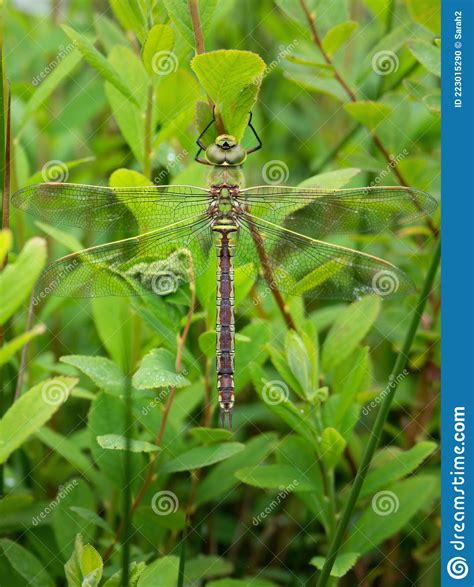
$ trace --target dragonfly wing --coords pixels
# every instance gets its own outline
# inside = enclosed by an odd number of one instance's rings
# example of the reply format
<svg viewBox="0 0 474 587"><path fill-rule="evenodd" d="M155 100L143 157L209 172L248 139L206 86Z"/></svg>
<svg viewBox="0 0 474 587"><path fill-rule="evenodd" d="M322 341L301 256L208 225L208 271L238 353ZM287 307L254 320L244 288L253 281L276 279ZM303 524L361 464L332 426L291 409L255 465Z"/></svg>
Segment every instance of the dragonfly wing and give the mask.
<svg viewBox="0 0 474 587"><path fill-rule="evenodd" d="M274 285L282 292L296 295L309 294L315 298L326 299L353 300L367 294L377 294L383 296L408 293L413 290L413 285L407 276L398 268L384 260L358 251L313 239L290 231L265 220L248 216L241 220L241 229L235 257L238 264L242 265L245 271L256 271L255 258L258 262L270 288Z"/></svg>
<svg viewBox="0 0 474 587"><path fill-rule="evenodd" d="M241 190L241 197L252 215L264 218L274 223L283 225L290 230L315 237L333 233L357 233L378 232L388 227L411 222L425 215L430 214L436 209L437 203L430 195L418 190L406 187L373 187L350 189L328 190L324 189L272 186L262 186Z"/></svg>
<svg viewBox="0 0 474 587"><path fill-rule="evenodd" d="M128 233L155 229L204 212L209 197L206 189L189 186L152 186L119 188L60 183L45 183L26 187L13 194L12 202L15 206L41 219L54 224L79 227L94 231L101 231L109 229L120 230Z"/></svg>
<svg viewBox="0 0 474 587"><path fill-rule="evenodd" d="M62 258L54 262L45 269L35 293L38 301L50 294L72 297L93 297L115 295L125 296L147 294L164 295L174 292L180 286L207 269L212 241L209 220L206 216L202 216L191 223L179 223L171 229L157 230L135 237L93 247Z"/></svg>

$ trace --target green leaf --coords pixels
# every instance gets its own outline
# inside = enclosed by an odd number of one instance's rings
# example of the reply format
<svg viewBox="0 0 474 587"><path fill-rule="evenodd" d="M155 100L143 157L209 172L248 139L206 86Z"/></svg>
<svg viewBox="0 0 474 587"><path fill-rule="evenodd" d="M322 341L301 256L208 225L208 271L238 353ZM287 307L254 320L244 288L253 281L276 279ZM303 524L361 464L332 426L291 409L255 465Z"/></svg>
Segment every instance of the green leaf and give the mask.
<svg viewBox="0 0 474 587"><path fill-rule="evenodd" d="M137 587L139 579L146 567L146 564L143 562L138 563L134 561L130 564L129 569L129 587ZM104 583L103 587L122 587L123 583L122 578L122 573L123 572L119 571L113 575Z"/></svg>
<svg viewBox="0 0 474 587"><path fill-rule="evenodd" d="M179 566L179 558L175 556L165 556L148 565L141 575L138 582L138 587L157 587L158 585L161 587L176 587L178 578Z"/></svg>
<svg viewBox="0 0 474 587"><path fill-rule="evenodd" d="M233 435L232 431L223 429L216 428L196 427L190 430L191 435L201 444L211 444L217 442L221 442L229 440Z"/></svg>
<svg viewBox="0 0 474 587"><path fill-rule="evenodd" d="M74 70L81 60L81 53L75 49L66 55L48 75L44 80L39 80L39 84L29 100L27 102L23 111L23 115L19 124L18 132L20 132L31 117L38 109L51 95L57 88ZM71 46L69 44L66 49Z"/></svg>
<svg viewBox="0 0 474 587"><path fill-rule="evenodd" d="M55 583L44 568L43 564L28 550L16 542L5 538L0 538L0 549L13 568L25 581L25 585L33 587L54 587Z"/></svg>
<svg viewBox="0 0 474 587"><path fill-rule="evenodd" d="M372 131L391 114L392 108L379 102L369 101L358 101L356 102L352 102L345 104L344 108L356 121L370 129Z"/></svg>
<svg viewBox="0 0 474 587"><path fill-rule="evenodd" d="M198 486L197 495L197 504L200 505L216 500L219 496L229 493L238 483L235 472L245 466L258 466L262 464L273 448L273 444L276 439L275 435L262 435L253 438L247 442L243 450L212 468Z"/></svg>
<svg viewBox="0 0 474 587"><path fill-rule="evenodd" d="M344 451L346 444L346 442L339 432L334 428L328 427L323 430L320 445L320 449L322 458L329 470L333 469L337 464Z"/></svg>
<svg viewBox="0 0 474 587"><path fill-rule="evenodd" d="M79 240L71 234L48 224L44 223L40 221L36 221L35 224L44 232L59 243L65 246L69 251L74 252L81 250L84 248Z"/></svg>
<svg viewBox="0 0 474 587"><path fill-rule="evenodd" d="M423 441L408 450L395 455L391 460L377 467L369 472L365 481L360 495L360 499L372 495L377 491L398 480L409 475L423 463L437 448L436 442Z"/></svg>
<svg viewBox="0 0 474 587"><path fill-rule="evenodd" d="M36 337L44 333L45 329L44 325L36 325L33 329L22 334L16 337L5 344L3 346L0 350L0 366L8 362L14 355L20 349L31 340Z"/></svg>
<svg viewBox="0 0 474 587"><path fill-rule="evenodd" d="M265 66L264 62L257 54L245 51L227 50L220 50L198 55L191 61L191 67L196 74L203 88L216 105L218 112L222 119L226 132L235 135L240 140L248 123L249 114L256 100Z"/></svg>
<svg viewBox="0 0 474 587"><path fill-rule="evenodd" d="M7 229L0 231L0 263L3 264L5 259L6 259L8 254L12 247L13 239L11 231Z"/></svg>
<svg viewBox="0 0 474 587"><path fill-rule="evenodd" d="M64 566L68 587L82 587L82 574L80 566L80 559L83 547L82 535L78 534L75 539L75 543L73 551L70 557Z"/></svg>
<svg viewBox="0 0 474 587"><path fill-rule="evenodd" d="M38 439L48 447L60 455L87 479L99 489L103 489L106 482L106 477L99 473L96 468L92 465L90 458L84 454L80 448L70 439L50 428L46 427L42 427L34 434Z"/></svg>
<svg viewBox="0 0 474 587"><path fill-rule="evenodd" d="M358 27L358 23L354 21L349 21L338 24L329 30L322 42L323 48L328 55L332 57L337 50L346 43Z"/></svg>
<svg viewBox="0 0 474 587"><path fill-rule="evenodd" d="M246 467L239 470L235 473L236 477L241 481L252 486L265 489L278 489L282 491L312 491L316 489L311 480L301 471L288 465L280 464L275 464L271 465L266 465L255 467Z"/></svg>
<svg viewBox="0 0 474 587"><path fill-rule="evenodd" d="M169 25L157 24L152 27L149 31L142 49L141 57L145 68L148 74L153 77L157 75L161 70L156 68L159 64L157 61L170 55L175 42L175 34L173 30Z"/></svg>
<svg viewBox="0 0 474 587"><path fill-rule="evenodd" d="M107 434L105 435L97 436L97 443L103 448L109 450L127 450L127 440L124 436L116 434ZM159 447L151 443L144 441L129 439L130 447L130 451L138 453L141 452L147 453L154 452L161 450Z"/></svg>
<svg viewBox="0 0 474 587"><path fill-rule="evenodd" d="M353 552L349 552L340 555L335 559L334 565L331 571L331 576L340 578L344 576L356 563L360 555L361 554ZM326 560L325 557L319 556L311 558L310 563L320 570L322 569Z"/></svg>
<svg viewBox="0 0 474 587"><path fill-rule="evenodd" d="M327 336L324 344L322 357L323 365L326 370L332 370L359 345L369 331L376 319L380 310L381 304L379 296L366 296L361 299L351 304L342 312L337 317Z"/></svg>
<svg viewBox="0 0 474 587"><path fill-rule="evenodd" d="M409 11L413 19L433 32L434 34L439 35L441 26L441 13L439 5L431 0L408 0L407 3Z"/></svg>
<svg viewBox="0 0 474 587"><path fill-rule="evenodd" d="M92 545L86 544L82 550L79 562L83 578L83 585L87 585L87 587L97 587L102 577L103 569L103 562L100 555Z"/></svg>
<svg viewBox="0 0 474 587"><path fill-rule="evenodd" d="M180 388L190 385L190 382L182 375L175 372L175 359L171 352L163 348L159 348L151 351L144 357L137 372L134 375L132 380L133 386L137 389L150 389L170 386Z"/></svg>
<svg viewBox="0 0 474 587"><path fill-rule="evenodd" d="M16 262L6 266L0 274L0 289L2 297L2 302L0 308L0 324L4 324L28 297L45 264L46 258L46 240L36 237L27 242L18 256Z"/></svg>
<svg viewBox="0 0 474 587"><path fill-rule="evenodd" d="M140 9L136 9L136 4L130 1L116 0L109 0L110 5L117 19L125 30L131 31L132 33L136 35L141 42L145 39L147 26L145 15L143 13Z"/></svg>
<svg viewBox="0 0 474 587"><path fill-rule="evenodd" d="M294 331L291 330L287 332L285 339L285 346L287 361L290 368L293 374L300 384L305 395L308 396L312 390L314 380L312 370L312 364L305 344L300 336Z"/></svg>
<svg viewBox="0 0 474 587"><path fill-rule="evenodd" d="M92 298L92 307L95 325L102 343L113 360L125 373L127 371L130 358L132 352L131 348L133 338L131 312L130 302L129 299L117 297Z"/></svg>
<svg viewBox="0 0 474 587"><path fill-rule="evenodd" d="M77 514L82 518L87 521L103 529L109 533L113 535L114 531L109 524L94 511L83 507L75 506L71 506L70 510Z"/></svg>
<svg viewBox="0 0 474 587"><path fill-rule="evenodd" d="M225 575L231 574L233 570L233 565L231 562L219 557L215 555L200 555L196 558L192 559L186 561L185 574L189 581L195 581L217 577Z"/></svg>
<svg viewBox="0 0 474 587"><path fill-rule="evenodd" d="M0 463L5 462L9 455L44 424L48 421L67 399L71 390L77 382L77 378L57 377L45 381L35 386L21 396L8 410L0 421Z"/></svg>
<svg viewBox="0 0 474 587"><path fill-rule="evenodd" d="M408 43L408 48L415 58L431 73L441 78L441 53L440 48L425 41L420 39L418 39Z"/></svg>
<svg viewBox="0 0 474 587"><path fill-rule="evenodd" d="M344 186L353 178L361 172L361 170L357 168L347 168L334 171L327 172L310 177L299 184L298 187L308 187L323 188L338 189Z"/></svg>
<svg viewBox="0 0 474 587"><path fill-rule="evenodd" d="M188 0L163 0L168 12L169 16L176 28L182 35L185 40L195 49L195 44L194 29L190 12ZM217 4L217 0L199 0L198 4L201 29L204 37L211 24L213 15Z"/></svg>
<svg viewBox="0 0 474 587"><path fill-rule="evenodd" d="M129 100L136 105L140 106L134 95L130 90L127 84L107 60L94 46L86 37L66 25L61 25L64 31L76 46L86 61L100 74L103 79L111 84Z"/></svg>
<svg viewBox="0 0 474 587"><path fill-rule="evenodd" d="M226 443L218 443L203 447L194 448L181 454L176 458L167 463L163 468L163 472L167 473L193 470L209 466L229 458L243 450L246 445L236 442L230 442Z"/></svg>
<svg viewBox="0 0 474 587"><path fill-rule="evenodd" d="M430 507L432 501L438 493L438 479L431 475L419 475L392 485L382 494L374 496L371 506L367 507L359 518L355 521L349 538L346 542L343 549L344 553L353 552L358 552L362 555L372 550L385 540L405 528L416 513Z"/></svg>
<svg viewBox="0 0 474 587"><path fill-rule="evenodd" d="M107 391L117 393L123 390L125 382L125 376L116 364L108 358L103 357L79 355L68 355L61 357L60 361L75 367L90 378L99 388Z"/></svg>

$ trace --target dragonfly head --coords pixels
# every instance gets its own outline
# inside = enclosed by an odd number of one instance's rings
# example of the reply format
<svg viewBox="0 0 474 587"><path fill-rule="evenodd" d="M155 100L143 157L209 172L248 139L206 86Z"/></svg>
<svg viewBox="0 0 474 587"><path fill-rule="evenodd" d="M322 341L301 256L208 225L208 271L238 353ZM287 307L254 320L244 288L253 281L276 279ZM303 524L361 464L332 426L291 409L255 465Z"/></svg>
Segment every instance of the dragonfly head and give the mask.
<svg viewBox="0 0 474 587"><path fill-rule="evenodd" d="M207 148L205 153L207 161L212 165L231 166L237 166L243 164L247 156L246 150L238 143L236 138L233 135L223 134L217 137L214 142Z"/></svg>

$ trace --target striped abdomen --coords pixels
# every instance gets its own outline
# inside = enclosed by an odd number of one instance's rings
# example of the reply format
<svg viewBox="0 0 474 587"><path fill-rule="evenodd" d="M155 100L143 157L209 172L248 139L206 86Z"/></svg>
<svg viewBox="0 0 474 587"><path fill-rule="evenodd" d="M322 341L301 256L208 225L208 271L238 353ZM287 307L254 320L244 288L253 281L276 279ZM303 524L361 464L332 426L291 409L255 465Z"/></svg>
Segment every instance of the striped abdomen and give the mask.
<svg viewBox="0 0 474 587"><path fill-rule="evenodd" d="M213 227L219 238L217 245L217 315L216 324L217 350L216 354L217 386L221 411L221 424L225 425L225 414L228 414L229 424L232 424L232 410L234 403L234 285L233 252L234 246L230 238L230 234L236 231L236 227L229 225Z"/></svg>

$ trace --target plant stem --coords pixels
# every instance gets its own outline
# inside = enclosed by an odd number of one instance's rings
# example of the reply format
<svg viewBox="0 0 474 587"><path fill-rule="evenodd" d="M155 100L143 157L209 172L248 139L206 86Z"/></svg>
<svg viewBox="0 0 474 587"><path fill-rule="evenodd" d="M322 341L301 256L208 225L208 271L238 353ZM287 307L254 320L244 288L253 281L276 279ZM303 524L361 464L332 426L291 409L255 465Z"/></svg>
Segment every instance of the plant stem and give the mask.
<svg viewBox="0 0 474 587"><path fill-rule="evenodd" d="M153 117L154 91L153 84L150 83L148 90L147 102L146 107L144 127L144 155L143 172L146 177L151 180L152 137L152 123Z"/></svg>
<svg viewBox="0 0 474 587"><path fill-rule="evenodd" d="M188 5L192 21L193 27L194 36L197 54L201 54L205 52L205 48L201 25L200 21L199 8L197 0L188 0Z"/></svg>
<svg viewBox="0 0 474 587"><path fill-rule="evenodd" d="M440 243L438 242L431 264L409 326L402 349L398 355L387 386L388 393L384 397L355 479L347 502L329 550L317 587L324 587L327 583L332 568L357 501L373 456L378 444L382 430L387 419L391 404L398 386L398 375L402 372L406 365L411 347L419 325L422 314L433 285L440 261Z"/></svg>

